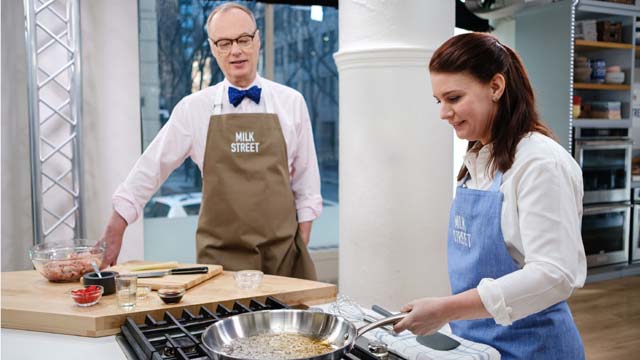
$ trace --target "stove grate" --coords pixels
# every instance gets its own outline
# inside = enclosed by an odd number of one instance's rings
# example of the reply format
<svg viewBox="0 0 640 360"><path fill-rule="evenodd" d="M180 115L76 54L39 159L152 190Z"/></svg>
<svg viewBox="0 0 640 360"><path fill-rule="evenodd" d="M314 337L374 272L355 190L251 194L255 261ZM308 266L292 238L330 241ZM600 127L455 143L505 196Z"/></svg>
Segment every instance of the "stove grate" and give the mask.
<svg viewBox="0 0 640 360"><path fill-rule="evenodd" d="M205 307L201 307L196 315L185 309L178 318L168 312L164 313L162 320L157 320L150 315L146 316L143 324L136 324L132 318L127 318L121 329L121 333L115 337L129 360L210 360L201 341L202 334L209 326L222 319L235 315L254 311L284 309L291 308L273 297L267 297L264 303L251 299L248 306L236 301L231 309L219 304L214 312ZM351 353L343 356L344 360L379 359L366 350L368 342L364 337L359 337ZM400 358L390 355L387 360L396 360Z"/></svg>
<svg viewBox="0 0 640 360"><path fill-rule="evenodd" d="M205 329L214 323L229 316L255 311L279 309L285 309L290 307L272 297L267 297L264 303L251 299L248 307L236 301L230 309L221 304L217 306L215 313L205 307L200 308L198 316L185 309L179 318L166 311L162 320L157 320L151 315L146 316L143 324L136 324L132 318L127 318L121 329L121 335L130 349L129 353L134 359L165 360L209 359L201 342L201 336Z"/></svg>

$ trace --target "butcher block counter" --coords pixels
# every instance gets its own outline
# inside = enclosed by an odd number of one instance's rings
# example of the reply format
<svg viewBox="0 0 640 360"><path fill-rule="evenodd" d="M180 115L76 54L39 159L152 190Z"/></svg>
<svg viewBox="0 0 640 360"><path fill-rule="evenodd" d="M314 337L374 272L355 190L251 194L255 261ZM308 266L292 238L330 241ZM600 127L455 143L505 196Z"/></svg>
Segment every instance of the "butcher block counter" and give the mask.
<svg viewBox="0 0 640 360"><path fill-rule="evenodd" d="M336 285L285 277L265 275L261 284L257 289L245 290L236 287L233 272L226 271L188 290L180 303L168 305L163 303L158 297L155 291L148 295L146 300L138 303L132 311L124 311L118 307L115 294L102 297L97 305L84 308L75 305L69 293L70 289L81 286L77 283L51 283L34 270L30 271L2 272L1 327L6 328L93 337L99 337L120 333L120 327L129 316L137 323L143 323L145 315L160 316L167 311L178 317L184 308L196 313L201 306L214 310L218 304L230 305L233 301L253 299L263 300L268 296L273 296L291 306L310 305L335 301L337 290Z"/></svg>

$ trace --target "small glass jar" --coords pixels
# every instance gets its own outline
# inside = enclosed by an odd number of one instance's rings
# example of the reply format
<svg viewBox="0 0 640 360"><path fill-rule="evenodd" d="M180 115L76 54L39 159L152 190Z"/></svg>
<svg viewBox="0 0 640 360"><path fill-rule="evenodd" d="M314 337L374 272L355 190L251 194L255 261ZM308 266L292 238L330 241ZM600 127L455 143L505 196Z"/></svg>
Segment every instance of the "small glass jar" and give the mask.
<svg viewBox="0 0 640 360"><path fill-rule="evenodd" d="M244 290L255 289L259 286L262 280L264 275L262 271L254 270L242 270L244 271L239 271L234 274L235 281L237 287Z"/></svg>

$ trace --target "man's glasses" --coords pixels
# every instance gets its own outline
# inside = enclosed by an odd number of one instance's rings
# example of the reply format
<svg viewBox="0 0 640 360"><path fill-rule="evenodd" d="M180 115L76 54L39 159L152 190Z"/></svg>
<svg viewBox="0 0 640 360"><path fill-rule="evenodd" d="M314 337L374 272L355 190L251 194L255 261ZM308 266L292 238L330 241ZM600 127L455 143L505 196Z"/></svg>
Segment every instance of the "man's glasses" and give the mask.
<svg viewBox="0 0 640 360"><path fill-rule="evenodd" d="M231 51L232 46L235 41L240 48L244 48L245 49L251 47L254 38L258 29L256 29L252 34L248 35L242 35L235 39L222 39L216 40L210 39L213 43L218 49L222 53L227 53Z"/></svg>

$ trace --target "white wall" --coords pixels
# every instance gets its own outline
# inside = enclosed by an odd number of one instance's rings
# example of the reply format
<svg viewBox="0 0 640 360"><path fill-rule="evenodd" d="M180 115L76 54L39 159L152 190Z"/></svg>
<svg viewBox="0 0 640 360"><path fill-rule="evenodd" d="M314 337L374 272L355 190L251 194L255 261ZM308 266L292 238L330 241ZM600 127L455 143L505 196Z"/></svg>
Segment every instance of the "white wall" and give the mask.
<svg viewBox="0 0 640 360"><path fill-rule="evenodd" d="M492 35L496 36L502 43L514 49L516 48L516 22L514 18L510 17L511 18L505 18L492 21L491 24L495 29L492 33Z"/></svg>
<svg viewBox="0 0 640 360"><path fill-rule="evenodd" d="M139 100L138 21L136 1L118 0L81 1L83 88L84 93L83 114L83 132L85 189L84 193L87 237L94 240L100 237L111 211L111 196L116 187L125 177L141 151ZM26 56L24 34L24 13L21 1L2 1L2 125L2 229L2 271L27 269L31 267L27 252L33 241L31 204L29 143L26 77ZM138 222L127 229L120 260L143 258L143 245L142 222Z"/></svg>
<svg viewBox="0 0 640 360"><path fill-rule="evenodd" d="M138 21L137 2L126 0L93 0L82 2L81 14L83 58L83 97L84 145L86 226L88 238L99 238L112 211L111 197L118 185L122 182L141 153L140 86L138 48ZM142 259L144 255L143 232L142 220L128 226L119 260Z"/></svg>
<svg viewBox="0 0 640 360"><path fill-rule="evenodd" d="M22 1L1 1L1 71L2 75L1 106L1 180L2 203L1 208L1 235L2 271L29 269L31 266L27 253L33 242L31 215L31 177L30 173L28 115L26 83L26 56L24 34L24 14Z"/></svg>

